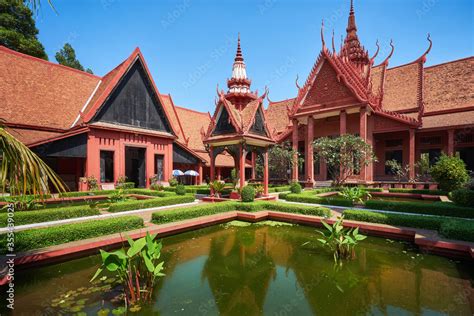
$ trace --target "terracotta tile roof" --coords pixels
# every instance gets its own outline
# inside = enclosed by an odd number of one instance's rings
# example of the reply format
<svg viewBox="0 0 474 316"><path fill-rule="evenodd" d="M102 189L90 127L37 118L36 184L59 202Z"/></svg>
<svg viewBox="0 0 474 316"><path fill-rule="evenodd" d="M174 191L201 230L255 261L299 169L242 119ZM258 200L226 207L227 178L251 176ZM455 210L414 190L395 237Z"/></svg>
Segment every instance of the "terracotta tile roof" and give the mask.
<svg viewBox="0 0 474 316"><path fill-rule="evenodd" d="M18 123L30 125L51 127L63 129L69 129L101 78L91 74L16 52L0 45L0 101L2 105L1 117L10 123Z"/></svg>
<svg viewBox="0 0 474 316"><path fill-rule="evenodd" d="M437 115L427 116L423 117L423 124L422 129L434 128L441 128L451 126L474 125L474 111L466 111L464 112L452 113Z"/></svg>
<svg viewBox="0 0 474 316"><path fill-rule="evenodd" d="M385 76L384 91L382 106L385 110L396 111L417 108L419 105L419 96L420 68L421 66L419 62L415 62L390 69L387 69Z"/></svg>
<svg viewBox="0 0 474 316"><path fill-rule="evenodd" d="M188 141L188 147L194 150L204 150L204 146L201 135L201 130L205 132L207 131L210 121L210 113L200 112L185 108L177 106L175 108L182 126L185 136Z"/></svg>
<svg viewBox="0 0 474 316"><path fill-rule="evenodd" d="M380 96L383 90L384 70L385 72L386 66L383 64L371 68L371 72L370 77L372 85L372 94L376 96Z"/></svg>
<svg viewBox="0 0 474 316"><path fill-rule="evenodd" d="M474 105L474 57L467 58L446 63L425 68L424 73L424 96L425 112L444 110Z"/></svg>
<svg viewBox="0 0 474 316"><path fill-rule="evenodd" d="M270 102L267 109L265 113L266 115L267 122L272 133L277 136L285 131L287 127L291 125L287 108L292 109L295 99L295 98L274 102Z"/></svg>
<svg viewBox="0 0 474 316"><path fill-rule="evenodd" d="M64 133L47 131L13 128L7 127L7 131L15 137L26 145L27 145L39 142L55 137L62 135Z"/></svg>
<svg viewBox="0 0 474 316"><path fill-rule="evenodd" d="M166 109L166 111L168 114L170 121L173 126L175 131L176 131L178 139L181 143L185 144L186 142L186 136L183 130L182 125L178 116L174 103L170 94L166 95L162 94L161 98L163 101L163 105Z"/></svg>

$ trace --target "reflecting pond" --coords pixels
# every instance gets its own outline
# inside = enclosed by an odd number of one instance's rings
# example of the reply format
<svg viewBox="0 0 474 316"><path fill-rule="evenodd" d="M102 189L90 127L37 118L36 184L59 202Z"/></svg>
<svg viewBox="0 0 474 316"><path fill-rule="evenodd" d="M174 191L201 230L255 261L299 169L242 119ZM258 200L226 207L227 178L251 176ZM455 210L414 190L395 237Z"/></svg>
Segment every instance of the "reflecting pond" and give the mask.
<svg viewBox="0 0 474 316"><path fill-rule="evenodd" d="M131 314L144 315L317 315L472 315L474 306L473 285L474 267L468 264L418 252L409 244L381 238L367 238L357 249L355 259L346 263L341 267L335 267L332 255L318 243L316 229L309 227L265 222L254 224L233 222L165 238L161 257L165 260L165 276L155 286L153 305ZM115 285L113 275L95 284L88 283L101 261L97 255L27 271L18 272L15 279L15 315L96 315L100 309L104 316L121 306L119 286ZM3 303L1 313L6 314Z"/></svg>

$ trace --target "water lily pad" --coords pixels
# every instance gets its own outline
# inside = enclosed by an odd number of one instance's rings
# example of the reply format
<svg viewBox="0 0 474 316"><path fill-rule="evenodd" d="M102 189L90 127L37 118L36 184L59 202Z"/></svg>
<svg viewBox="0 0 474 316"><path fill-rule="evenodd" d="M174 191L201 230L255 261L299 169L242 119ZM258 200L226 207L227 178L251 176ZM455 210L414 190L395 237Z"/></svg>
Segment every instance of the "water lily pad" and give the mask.
<svg viewBox="0 0 474 316"><path fill-rule="evenodd" d="M109 315L110 310L108 309L102 309L97 312L97 316L105 316Z"/></svg>
<svg viewBox="0 0 474 316"><path fill-rule="evenodd" d="M68 309L69 312L78 312L82 311L82 310L84 307L84 305L76 305L78 306L74 306Z"/></svg>
<svg viewBox="0 0 474 316"><path fill-rule="evenodd" d="M115 315L124 315L126 312L126 308L124 307L119 307L117 308L112 310L112 314Z"/></svg>
<svg viewBox="0 0 474 316"><path fill-rule="evenodd" d="M141 306L139 305L134 305L135 306L131 306L129 309L129 311L133 312L137 312L141 310Z"/></svg>

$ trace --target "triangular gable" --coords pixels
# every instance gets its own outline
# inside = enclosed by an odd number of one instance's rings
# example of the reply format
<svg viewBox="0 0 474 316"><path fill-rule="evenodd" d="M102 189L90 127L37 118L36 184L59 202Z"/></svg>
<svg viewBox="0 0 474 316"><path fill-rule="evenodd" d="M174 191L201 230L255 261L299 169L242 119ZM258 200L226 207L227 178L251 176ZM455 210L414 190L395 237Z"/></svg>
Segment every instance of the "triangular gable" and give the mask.
<svg viewBox="0 0 474 316"><path fill-rule="evenodd" d="M252 124L249 130L250 133L253 133L258 135L262 135L268 137L269 137L270 134L267 128L267 125L265 119L264 113L261 105L260 104L255 113L255 116Z"/></svg>
<svg viewBox="0 0 474 316"><path fill-rule="evenodd" d="M229 134L236 133L236 128L233 123L229 112L226 106L222 103L221 103L219 108L217 110L217 115L215 121L216 123L211 133L211 136Z"/></svg>
<svg viewBox="0 0 474 316"><path fill-rule="evenodd" d="M347 100L352 98L356 102L357 98L351 90L338 74L331 64L327 59L323 59L322 63L311 84L308 88L306 95L302 104L302 107L309 106L313 106L319 104L325 104L334 102L340 100Z"/></svg>
<svg viewBox="0 0 474 316"><path fill-rule="evenodd" d="M107 80L107 86L102 88L99 95L94 95L91 103L87 108L85 112L81 115L84 122L97 121L103 118L103 121L134 126L163 131L176 135L174 128L170 121L166 108L164 108L162 99L139 49L137 47L132 54L122 63L106 76L113 76ZM130 91L132 98L136 96L145 100L140 106L138 100L133 100L133 104L126 112L123 104L124 111L120 113L120 106L111 105L112 99L116 101L119 94L124 98L126 93L125 88ZM117 121L117 113L123 114L125 112L131 115L125 122L120 122L120 117ZM133 90L136 86L141 90L138 94ZM106 108L112 111L105 116ZM131 83L128 88L125 83ZM144 108L146 113L140 113ZM159 118L156 122L152 120ZM144 96L140 96L143 92Z"/></svg>

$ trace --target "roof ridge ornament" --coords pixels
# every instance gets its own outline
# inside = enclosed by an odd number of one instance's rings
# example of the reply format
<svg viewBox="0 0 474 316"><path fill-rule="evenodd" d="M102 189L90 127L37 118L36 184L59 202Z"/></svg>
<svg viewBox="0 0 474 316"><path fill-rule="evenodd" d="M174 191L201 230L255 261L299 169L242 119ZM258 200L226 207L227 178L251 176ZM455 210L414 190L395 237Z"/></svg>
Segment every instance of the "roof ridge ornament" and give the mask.
<svg viewBox="0 0 474 316"><path fill-rule="evenodd" d="M326 50L326 46L324 38L324 19L322 19L321 29L321 33L322 49L325 50Z"/></svg>
<svg viewBox="0 0 474 316"><path fill-rule="evenodd" d="M430 33L428 33L427 36L427 40L429 43L429 45L427 49L417 61L426 62L426 58L427 54L431 51L432 47L432 43L433 45L430 35Z"/></svg>
<svg viewBox="0 0 474 316"><path fill-rule="evenodd" d="M376 41L376 45L377 49L375 53L370 59L371 64L373 64L373 63L379 52L380 48L378 38Z"/></svg>
<svg viewBox="0 0 474 316"><path fill-rule="evenodd" d="M388 64L389 59L392 57L394 50L393 40L391 39L390 41L391 51L389 54L382 63L381 63L378 65L383 65L387 66Z"/></svg>

